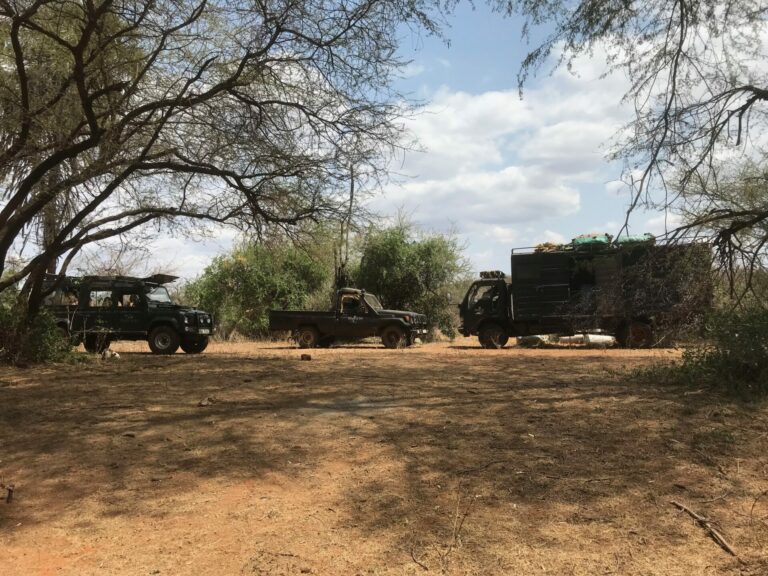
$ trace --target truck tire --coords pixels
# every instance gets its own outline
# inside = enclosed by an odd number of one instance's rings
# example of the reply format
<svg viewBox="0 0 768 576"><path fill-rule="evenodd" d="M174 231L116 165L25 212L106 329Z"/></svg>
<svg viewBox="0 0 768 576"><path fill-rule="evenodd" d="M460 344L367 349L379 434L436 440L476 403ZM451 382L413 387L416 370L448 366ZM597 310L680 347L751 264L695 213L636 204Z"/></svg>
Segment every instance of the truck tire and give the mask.
<svg viewBox="0 0 768 576"><path fill-rule="evenodd" d="M635 320L622 324L616 331L616 339L618 344L623 348L650 348L654 342L653 330L651 325L647 322L639 320Z"/></svg>
<svg viewBox="0 0 768 576"><path fill-rule="evenodd" d="M314 348L317 346L319 339L319 334L317 329L311 326L305 326L299 328L295 335L295 339L300 348Z"/></svg>
<svg viewBox="0 0 768 576"><path fill-rule="evenodd" d="M480 343L483 348L490 349L498 349L502 348L507 344L509 337L501 326L497 324L485 324L480 330L478 337Z"/></svg>
<svg viewBox="0 0 768 576"><path fill-rule="evenodd" d="M152 352L156 354L173 354L178 350L180 343L180 339L178 333L171 327L166 325L162 325L155 328L151 331L148 339L148 343Z"/></svg>
<svg viewBox="0 0 768 576"><path fill-rule="evenodd" d="M180 344L181 348L185 353L190 354L198 354L204 351L207 347L209 343L209 338L205 336L201 337L186 339L182 339Z"/></svg>
<svg viewBox="0 0 768 576"><path fill-rule="evenodd" d="M382 342L385 347L391 349L395 349L404 347L407 345L405 332L398 326L388 326L382 331L381 336Z"/></svg>
<svg viewBox="0 0 768 576"><path fill-rule="evenodd" d="M87 352L92 353L100 353L108 349L111 342L109 336L103 333L94 333L92 334L87 334L84 339L84 346Z"/></svg>

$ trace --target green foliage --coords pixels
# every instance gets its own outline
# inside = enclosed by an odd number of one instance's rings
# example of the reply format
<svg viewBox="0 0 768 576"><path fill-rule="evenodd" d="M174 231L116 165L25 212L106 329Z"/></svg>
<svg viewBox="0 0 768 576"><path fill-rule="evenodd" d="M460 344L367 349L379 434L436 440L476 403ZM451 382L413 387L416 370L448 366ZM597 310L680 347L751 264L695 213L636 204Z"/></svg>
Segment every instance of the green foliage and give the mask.
<svg viewBox="0 0 768 576"><path fill-rule="evenodd" d="M740 310L719 311L710 316L707 325L708 338L707 343L684 350L681 363L669 365L657 365L638 374L644 379L673 384L699 386L703 384L722 389L730 395L747 400L756 400L768 397L768 310L756 306Z"/></svg>
<svg viewBox="0 0 768 576"><path fill-rule="evenodd" d="M328 267L305 252L289 246L246 244L237 248L230 254L215 258L202 275L186 287L184 299L189 303L211 312L215 315L218 333L228 338L235 333L250 337L259 337L268 335L268 310L273 309L294 309L306 306L310 298L323 291L328 292L331 273Z"/></svg>
<svg viewBox="0 0 768 576"><path fill-rule="evenodd" d="M22 307L11 291L7 290L0 294L0 362L15 364L40 363L61 361L66 359L71 352L71 346L67 337L56 325L53 318L48 313L44 311L35 316L30 324L25 321L26 316L23 312Z"/></svg>
<svg viewBox="0 0 768 576"><path fill-rule="evenodd" d="M419 236L408 223L401 223L393 227L370 233L363 246L361 262L354 275L357 287L365 289L376 294L387 308L413 311L426 314L431 328L438 329L451 338L456 335L456 317L449 292L468 273L467 264L462 255L462 249L455 237L435 234Z"/></svg>

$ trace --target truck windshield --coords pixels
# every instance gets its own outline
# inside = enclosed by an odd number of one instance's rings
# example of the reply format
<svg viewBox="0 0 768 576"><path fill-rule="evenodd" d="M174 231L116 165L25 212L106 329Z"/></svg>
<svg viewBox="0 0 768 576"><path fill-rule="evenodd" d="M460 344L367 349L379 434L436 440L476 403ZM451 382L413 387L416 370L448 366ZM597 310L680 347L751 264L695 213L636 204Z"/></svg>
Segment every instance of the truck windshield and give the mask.
<svg viewBox="0 0 768 576"><path fill-rule="evenodd" d="M371 294L365 294L365 302L375 311L379 311L384 308L375 295Z"/></svg>
<svg viewBox="0 0 768 576"><path fill-rule="evenodd" d="M166 303L171 304L172 302L169 294L167 290L164 286L158 286L154 287L146 287L146 296L149 303Z"/></svg>
<svg viewBox="0 0 768 576"><path fill-rule="evenodd" d="M477 284L470 290L467 309L471 312L477 314L490 314L496 312L498 308L500 294L498 286L495 283L490 285Z"/></svg>

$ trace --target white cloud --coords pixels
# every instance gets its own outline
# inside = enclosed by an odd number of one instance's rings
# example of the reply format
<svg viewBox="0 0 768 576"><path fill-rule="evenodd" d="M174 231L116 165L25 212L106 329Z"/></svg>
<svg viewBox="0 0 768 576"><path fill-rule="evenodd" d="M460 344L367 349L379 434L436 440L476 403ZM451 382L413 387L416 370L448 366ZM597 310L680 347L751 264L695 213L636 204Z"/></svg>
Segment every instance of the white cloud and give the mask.
<svg viewBox="0 0 768 576"><path fill-rule="evenodd" d="M401 78L413 78L419 76L425 72L426 68L423 64L416 62L409 62L402 70L400 74Z"/></svg>
<svg viewBox="0 0 768 576"><path fill-rule="evenodd" d="M648 218L645 222L643 230L631 230L632 234L649 232L657 236L662 235L674 229L682 223L682 219L679 215L671 213L662 213Z"/></svg>
<svg viewBox="0 0 768 576"><path fill-rule="evenodd" d="M500 170L460 174L447 179L416 181L387 191L385 204L406 207L406 211L412 213L415 219L431 228L444 228L447 222L458 222L464 227L476 225L494 225L507 227L512 224L520 225L544 217L563 216L577 212L581 203L578 191L536 170L512 166Z"/></svg>

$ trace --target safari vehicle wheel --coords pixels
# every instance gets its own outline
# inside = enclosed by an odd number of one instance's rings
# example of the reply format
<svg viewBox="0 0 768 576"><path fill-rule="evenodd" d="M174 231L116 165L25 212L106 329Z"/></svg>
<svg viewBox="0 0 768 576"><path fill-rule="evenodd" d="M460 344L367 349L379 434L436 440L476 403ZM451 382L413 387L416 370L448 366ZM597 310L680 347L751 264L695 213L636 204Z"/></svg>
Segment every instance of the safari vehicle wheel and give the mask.
<svg viewBox="0 0 768 576"><path fill-rule="evenodd" d="M199 338L186 339L182 340L180 344L181 347L184 352L190 354L197 354L203 352L207 348L209 341L209 337L197 337Z"/></svg>
<svg viewBox="0 0 768 576"><path fill-rule="evenodd" d="M295 338L300 348L314 348L318 345L319 337L318 331L313 327L302 327L296 332Z"/></svg>
<svg viewBox="0 0 768 576"><path fill-rule="evenodd" d="M105 334L100 334L87 334L84 339L84 346L87 352L92 353L100 353L109 348L110 342L110 338Z"/></svg>
<svg viewBox="0 0 768 576"><path fill-rule="evenodd" d="M392 349L403 348L406 344L406 337L404 331L400 328L396 326L390 326L385 328L381 334L382 343L387 348Z"/></svg>
<svg viewBox="0 0 768 576"><path fill-rule="evenodd" d="M498 349L502 348L507 344L509 337L499 325L495 324L488 324L481 329L478 338L482 347L488 349Z"/></svg>
<svg viewBox="0 0 768 576"><path fill-rule="evenodd" d="M174 354L178 349L180 344L180 340L176 331L172 328L168 326L159 326L151 331L148 341L150 348L154 354Z"/></svg>
<svg viewBox="0 0 768 576"><path fill-rule="evenodd" d="M653 344L653 330L650 324L647 322L636 320L621 325L617 331L616 335L616 339L619 345L624 348L650 348Z"/></svg>

